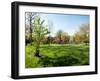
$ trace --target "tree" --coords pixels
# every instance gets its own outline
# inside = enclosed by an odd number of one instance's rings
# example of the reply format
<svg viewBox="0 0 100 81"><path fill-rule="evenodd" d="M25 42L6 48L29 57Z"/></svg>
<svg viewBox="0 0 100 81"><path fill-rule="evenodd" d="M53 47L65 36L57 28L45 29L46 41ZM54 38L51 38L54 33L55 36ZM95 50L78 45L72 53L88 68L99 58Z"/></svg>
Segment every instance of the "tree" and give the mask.
<svg viewBox="0 0 100 81"><path fill-rule="evenodd" d="M48 39L49 47L50 45L51 41L52 43L52 38L51 34L53 25L53 22L49 20L48 21L49 33L49 35L47 39Z"/></svg>
<svg viewBox="0 0 100 81"><path fill-rule="evenodd" d="M74 42L78 44L78 43L82 43L82 34L81 36L80 32L76 32L78 33L75 33L74 40Z"/></svg>
<svg viewBox="0 0 100 81"><path fill-rule="evenodd" d="M69 33L63 32L61 36L62 43L65 44L69 43L70 36L67 34Z"/></svg>
<svg viewBox="0 0 100 81"><path fill-rule="evenodd" d="M37 13L31 12L29 12L25 13L25 15L26 19L25 17L26 25L26 33L28 29L29 33L30 37L29 35L29 41L32 42L32 30L33 24L32 24L34 19L37 14Z"/></svg>
<svg viewBox="0 0 100 81"><path fill-rule="evenodd" d="M80 27L80 32L82 36L83 43L89 43L89 24L85 24Z"/></svg>
<svg viewBox="0 0 100 81"><path fill-rule="evenodd" d="M77 43L89 43L89 24L84 24L80 26L79 31L75 33L74 37L74 41Z"/></svg>
<svg viewBox="0 0 100 81"><path fill-rule="evenodd" d="M61 44L61 40L62 42L61 37L63 32L64 31L61 30L57 31L56 36L57 43Z"/></svg>
<svg viewBox="0 0 100 81"><path fill-rule="evenodd" d="M61 31L63 30L58 30L60 31L57 31L55 41L60 44L65 44L69 42L70 36L69 37L68 33Z"/></svg>
<svg viewBox="0 0 100 81"><path fill-rule="evenodd" d="M42 21L38 15L37 17L35 17L34 21L33 25L34 23L33 30L33 35L32 33L33 37L35 46L35 54L36 56L40 56L40 42L43 40L44 36L48 34L49 33L47 28L48 27L44 26L44 22L45 22L43 19Z"/></svg>

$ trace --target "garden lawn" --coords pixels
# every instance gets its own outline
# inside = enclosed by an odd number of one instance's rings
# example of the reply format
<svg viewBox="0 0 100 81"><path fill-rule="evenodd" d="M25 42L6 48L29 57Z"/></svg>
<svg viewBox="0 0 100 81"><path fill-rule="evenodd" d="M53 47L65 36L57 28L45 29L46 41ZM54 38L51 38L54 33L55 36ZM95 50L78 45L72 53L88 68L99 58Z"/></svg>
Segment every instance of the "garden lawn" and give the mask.
<svg viewBox="0 0 100 81"><path fill-rule="evenodd" d="M29 44L26 46L25 55L25 67L28 68L33 68L48 67L53 67L68 66L76 66L89 65L89 45L83 44L68 44L64 45L54 44L49 45L51 46L47 45L41 45L40 48L40 53L42 56L42 58L37 57L34 55L35 51L35 47Z"/></svg>

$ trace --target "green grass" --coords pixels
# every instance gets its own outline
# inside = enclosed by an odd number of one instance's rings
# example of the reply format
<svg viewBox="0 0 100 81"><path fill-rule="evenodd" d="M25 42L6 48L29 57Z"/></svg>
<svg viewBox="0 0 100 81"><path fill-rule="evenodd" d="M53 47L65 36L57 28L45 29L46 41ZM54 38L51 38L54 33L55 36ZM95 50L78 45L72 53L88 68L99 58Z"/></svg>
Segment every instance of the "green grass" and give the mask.
<svg viewBox="0 0 100 81"><path fill-rule="evenodd" d="M85 65L89 65L89 45L81 44L77 44L79 45L75 44L60 45L58 44L52 44L51 46L47 45L41 45L40 48L40 54L44 57L42 58L41 58L34 56L35 48L34 46L28 45L26 47L25 62L25 67L28 68L34 68L39 67L37 68L42 67L51 67L66 66L78 66Z"/></svg>

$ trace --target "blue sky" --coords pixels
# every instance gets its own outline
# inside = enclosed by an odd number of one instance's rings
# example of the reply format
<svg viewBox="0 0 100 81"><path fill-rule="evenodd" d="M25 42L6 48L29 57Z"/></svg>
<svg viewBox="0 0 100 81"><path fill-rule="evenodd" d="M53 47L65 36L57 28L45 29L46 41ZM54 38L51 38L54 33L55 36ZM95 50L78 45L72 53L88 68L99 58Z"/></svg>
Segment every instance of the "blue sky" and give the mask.
<svg viewBox="0 0 100 81"><path fill-rule="evenodd" d="M83 24L88 24L89 22L89 16L87 15L81 15L67 14L54 14L40 13L40 15L39 13L40 17L46 21L45 24L49 23L48 22L48 21L52 23L53 25L53 27L51 27L51 32L52 30L51 35L53 35L54 36L57 31L60 30L61 30L68 33L69 35L73 35L76 31L78 31L80 26Z"/></svg>

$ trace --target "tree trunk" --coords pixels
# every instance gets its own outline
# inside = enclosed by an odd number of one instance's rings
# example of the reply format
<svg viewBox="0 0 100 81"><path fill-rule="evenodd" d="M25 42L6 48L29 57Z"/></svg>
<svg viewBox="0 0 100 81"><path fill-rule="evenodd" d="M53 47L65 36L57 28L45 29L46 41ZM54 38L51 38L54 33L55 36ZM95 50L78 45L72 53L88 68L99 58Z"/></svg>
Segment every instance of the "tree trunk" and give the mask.
<svg viewBox="0 0 100 81"><path fill-rule="evenodd" d="M30 41L32 45L32 18L30 16Z"/></svg>
<svg viewBox="0 0 100 81"><path fill-rule="evenodd" d="M35 54L35 56L40 57L41 56L40 53L40 41L38 41L36 45Z"/></svg>

